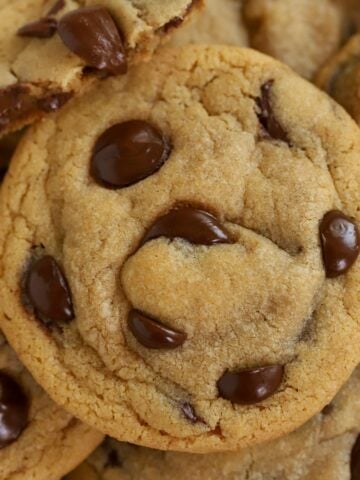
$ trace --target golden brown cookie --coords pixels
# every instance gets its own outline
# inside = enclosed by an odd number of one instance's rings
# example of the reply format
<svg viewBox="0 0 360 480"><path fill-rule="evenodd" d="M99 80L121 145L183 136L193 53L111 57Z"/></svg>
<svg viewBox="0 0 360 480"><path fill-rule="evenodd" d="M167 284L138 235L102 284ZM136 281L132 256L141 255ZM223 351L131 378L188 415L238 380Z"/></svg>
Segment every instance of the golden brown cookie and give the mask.
<svg viewBox="0 0 360 480"><path fill-rule="evenodd" d="M62 113L40 123L30 130L18 149L2 188L0 208L0 286L1 326L26 365L58 403L110 436L154 448L201 452L235 449L278 437L303 424L327 404L350 375L360 357L360 270L359 255L360 189L360 132L348 115L327 96L276 61L252 50L214 46L164 50L149 63L133 68L127 75L106 80L64 109Z"/></svg>
<svg viewBox="0 0 360 480"><path fill-rule="evenodd" d="M356 440L360 429L360 369L358 368L346 385L330 404L320 413L298 430L278 440L238 452L199 455L158 451L124 444L108 439L80 466L73 472L67 476L65 480L170 480L243 480L356 480L360 471L360 441Z"/></svg>
<svg viewBox="0 0 360 480"><path fill-rule="evenodd" d="M141 60L148 59L163 38L182 23L183 19L193 10L202 4L202 0L153 0L101 0L11 0L0 5L0 135L4 132L14 130L46 114L57 110L83 89L92 80L110 75L123 75L127 70L128 66Z"/></svg>
<svg viewBox="0 0 360 480"><path fill-rule="evenodd" d="M358 124L360 123L360 33L352 37L349 41L324 67L319 73L316 78L316 82L319 87L323 89L345 108Z"/></svg>
<svg viewBox="0 0 360 480"><path fill-rule="evenodd" d="M244 0L244 19L249 30L250 46L275 57L287 64L304 77L311 78L331 55L335 53L351 30L353 26L355 0Z"/></svg>
<svg viewBox="0 0 360 480"><path fill-rule="evenodd" d="M245 27L242 16L242 0L206 0L204 8L194 12L187 25L175 32L170 39L169 45L176 46L180 46L188 44L218 44L235 45L244 47L248 45L248 33Z"/></svg>
<svg viewBox="0 0 360 480"><path fill-rule="evenodd" d="M55 404L35 382L19 361L15 354L2 335L0 335L0 480L56 480L75 467L101 443L102 435L74 418Z"/></svg>

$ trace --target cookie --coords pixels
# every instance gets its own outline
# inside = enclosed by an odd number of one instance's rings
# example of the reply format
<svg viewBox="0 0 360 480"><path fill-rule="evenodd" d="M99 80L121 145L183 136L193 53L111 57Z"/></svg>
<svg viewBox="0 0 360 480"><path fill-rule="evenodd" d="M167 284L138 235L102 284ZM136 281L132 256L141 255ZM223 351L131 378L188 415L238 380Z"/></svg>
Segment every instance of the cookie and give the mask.
<svg viewBox="0 0 360 480"><path fill-rule="evenodd" d="M180 46L188 44L218 44L244 46L248 46L248 34L243 22L241 10L242 8L242 0L207 0L204 9L196 11L190 18L189 22L185 26L174 33L170 40L169 45L174 46Z"/></svg>
<svg viewBox="0 0 360 480"><path fill-rule="evenodd" d="M98 1L94 0L77 1L73 0L14 0L0 4L1 14L0 53L0 133L14 130L45 114L59 109L90 82L97 78L110 75L121 75L125 73L129 65L149 58L161 40L171 31L180 25L185 17L200 4L202 0L167 0L166 5L160 0L145 1L139 0Z"/></svg>
<svg viewBox="0 0 360 480"><path fill-rule="evenodd" d="M161 51L150 63L135 67L125 76L107 79L53 117L33 127L18 148L2 188L0 204L0 322L11 343L29 369L56 401L75 415L116 439L154 448L199 452L230 450L273 439L303 424L329 402L359 362L360 265L359 261L360 135L357 125L331 99L278 62L255 51L230 47L202 46Z"/></svg>
<svg viewBox="0 0 360 480"><path fill-rule="evenodd" d="M346 385L334 400L320 413L298 430L285 437L260 446L235 452L200 455L157 451L121 443L108 439L80 466L73 472L67 476L65 480L139 480L186 480L190 478L196 480L315 480L349 480L359 478L355 475L360 466L360 440L356 441L360 428L360 370L359 367Z"/></svg>
<svg viewBox="0 0 360 480"><path fill-rule="evenodd" d="M360 123L360 33L352 37L349 41L323 68L316 77L316 84L330 95L347 110L350 115L354 118L357 123Z"/></svg>
<svg viewBox="0 0 360 480"><path fill-rule="evenodd" d="M319 69L338 49L353 26L354 15L353 11L355 0L244 0L244 19L249 31L249 38L251 46L280 60L287 64L304 77L312 78Z"/></svg>
<svg viewBox="0 0 360 480"><path fill-rule="evenodd" d="M55 404L35 382L19 361L14 352L0 333L0 407L1 411L0 426L0 480L56 480L74 468L92 452L101 441L102 435L74 418Z"/></svg>

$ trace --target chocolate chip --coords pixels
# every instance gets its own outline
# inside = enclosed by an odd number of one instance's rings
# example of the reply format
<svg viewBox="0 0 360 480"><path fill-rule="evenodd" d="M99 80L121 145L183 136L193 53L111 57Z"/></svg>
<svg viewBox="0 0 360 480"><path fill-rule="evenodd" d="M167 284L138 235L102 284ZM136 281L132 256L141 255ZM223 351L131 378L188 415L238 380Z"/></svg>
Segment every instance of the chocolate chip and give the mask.
<svg viewBox="0 0 360 480"><path fill-rule="evenodd" d="M159 322L148 317L136 310L131 310L129 314L128 323L129 329L141 345L151 349L174 349L183 345L187 338L186 334L175 330L162 324Z"/></svg>
<svg viewBox="0 0 360 480"><path fill-rule="evenodd" d="M228 371L223 374L217 384L220 396L225 399L237 404L254 404L264 400L273 394L279 387L282 381L284 373L284 367L280 365L273 365L258 368L242 370L233 372Z"/></svg>
<svg viewBox="0 0 360 480"><path fill-rule="evenodd" d="M168 139L158 130L150 124L141 120L132 120L112 126L102 134L96 143L94 149L91 162L91 175L100 184L108 188L123 188L129 186L142 180L158 171L170 155L171 148Z"/></svg>
<svg viewBox="0 0 360 480"><path fill-rule="evenodd" d="M360 434L357 438L355 443L352 449L351 456L351 460L350 464L351 470L351 480L360 480Z"/></svg>
<svg viewBox="0 0 360 480"><path fill-rule="evenodd" d="M45 17L27 24L21 27L17 32L18 35L24 37L45 38L49 38L53 36L57 29L57 21L54 19L49 17Z"/></svg>
<svg viewBox="0 0 360 480"><path fill-rule="evenodd" d="M256 99L256 103L258 107L259 111L257 114L259 121L262 126L264 130L265 135L274 139L280 140L290 144L287 133L275 117L271 102L271 91L275 80L270 80L261 86L261 96Z"/></svg>
<svg viewBox="0 0 360 480"><path fill-rule="evenodd" d="M81 8L71 11L63 16L59 21L58 26L58 33L63 42L73 53L77 55L85 61L87 65L114 75L127 73L127 62L123 42L117 26L107 9L99 6Z"/></svg>
<svg viewBox="0 0 360 480"><path fill-rule="evenodd" d="M47 16L52 16L57 14L60 10L64 8L65 4L65 0L57 0L54 4L50 9L47 14Z"/></svg>
<svg viewBox="0 0 360 480"><path fill-rule="evenodd" d="M28 422L29 406L28 398L27 397L18 383L14 379L4 372L0 371L0 448L3 448L17 440L17 439L26 427Z"/></svg>
<svg viewBox="0 0 360 480"><path fill-rule="evenodd" d="M28 108L29 95L29 90L27 86L23 85L15 85L10 87L0 90L0 127L6 126L15 118L19 117L22 113L22 112Z"/></svg>
<svg viewBox="0 0 360 480"><path fill-rule="evenodd" d="M53 257L46 255L33 262L27 274L26 283L26 295L38 315L42 316L51 321L58 322L67 322L74 318L73 306L72 305L71 294L69 286L62 270Z"/></svg>
<svg viewBox="0 0 360 480"><path fill-rule="evenodd" d="M213 215L203 210L185 206L180 206L161 217L157 219L147 232L143 239L142 243L164 236L171 239L177 238L182 238L194 244L203 245L212 245L226 243L231 243L230 237L227 231Z"/></svg>
<svg viewBox="0 0 360 480"><path fill-rule="evenodd" d="M41 110L45 112L50 113L56 111L66 104L70 100L73 95L73 92L58 92L60 93L55 93L48 96L38 101L38 105Z"/></svg>
<svg viewBox="0 0 360 480"><path fill-rule="evenodd" d="M199 417L197 415L194 408L190 403L186 402L180 405L181 410L184 415L191 423L195 424L199 422L203 422L203 420Z"/></svg>
<svg viewBox="0 0 360 480"><path fill-rule="evenodd" d="M360 251L360 235L357 226L353 220L340 211L334 210L325 214L320 225L320 234L324 264L327 278L334 278L347 272L357 259Z"/></svg>

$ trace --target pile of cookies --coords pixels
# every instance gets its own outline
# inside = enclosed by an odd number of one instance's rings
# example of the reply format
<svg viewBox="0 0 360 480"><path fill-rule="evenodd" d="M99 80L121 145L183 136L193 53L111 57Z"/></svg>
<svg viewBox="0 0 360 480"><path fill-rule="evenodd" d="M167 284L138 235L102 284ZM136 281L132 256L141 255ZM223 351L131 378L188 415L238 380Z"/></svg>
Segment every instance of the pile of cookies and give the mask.
<svg viewBox="0 0 360 480"><path fill-rule="evenodd" d="M0 363L0 480L360 480L360 9L359 0L11 0L0 0L0 170L2 181L0 196Z"/></svg>

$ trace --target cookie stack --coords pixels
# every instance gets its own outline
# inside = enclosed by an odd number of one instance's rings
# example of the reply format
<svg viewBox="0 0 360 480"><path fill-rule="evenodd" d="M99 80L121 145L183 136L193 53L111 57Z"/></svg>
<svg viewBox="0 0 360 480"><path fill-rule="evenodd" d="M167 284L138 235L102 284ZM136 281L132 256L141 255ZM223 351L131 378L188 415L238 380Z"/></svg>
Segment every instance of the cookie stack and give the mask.
<svg viewBox="0 0 360 480"><path fill-rule="evenodd" d="M5 335L0 337L0 480L360 480L360 128L339 103L360 123L359 34L359 11L355 0L171 0L0 0L0 168L5 175L0 195L0 327Z"/></svg>

